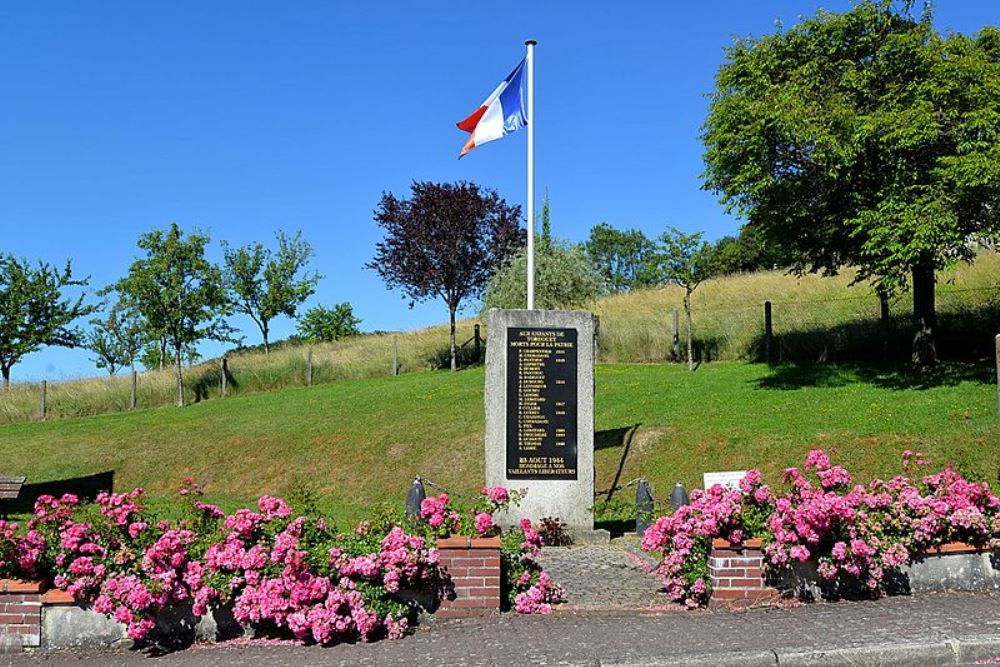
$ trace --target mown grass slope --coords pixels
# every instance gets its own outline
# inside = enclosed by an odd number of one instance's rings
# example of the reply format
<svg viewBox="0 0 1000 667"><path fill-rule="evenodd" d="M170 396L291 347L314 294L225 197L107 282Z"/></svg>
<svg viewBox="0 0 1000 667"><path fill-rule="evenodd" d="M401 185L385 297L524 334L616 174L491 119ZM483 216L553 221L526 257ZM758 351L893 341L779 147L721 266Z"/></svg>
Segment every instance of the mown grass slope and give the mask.
<svg viewBox="0 0 1000 667"><path fill-rule="evenodd" d="M855 273L847 271L837 277L794 276L779 272L764 272L713 279L700 286L693 296L695 338L700 358L710 361L759 358L762 346L764 300L774 302L775 358L805 360L881 359L883 334L879 324L879 301L866 285L849 286ZM973 265L962 264L938 275L939 348L946 357L977 358L990 354L994 335L1000 331L1000 254L984 252ZM611 362L649 362L671 358L671 310L681 307L682 291L670 286L609 297L592 306L601 319L600 360ZM314 384L391 375L395 344L403 373L433 369L435 358L447 349L448 330L446 325L397 334L366 335L313 346ZM283 347L268 355L249 351L230 355L229 394L241 395L305 385L307 349L303 347ZM128 377L98 377L48 384L49 418L100 414L127 410L130 390ZM39 397L36 385L24 384L0 393L0 423L17 423L37 418ZM218 399L222 366L217 359L186 369L189 402ZM139 380L139 405L143 407L168 406L176 400L172 370L142 373ZM897 356L905 356L911 334L909 295L903 295L891 303L892 320L889 335ZM459 342L471 339L475 320L459 323Z"/></svg>
<svg viewBox="0 0 1000 667"><path fill-rule="evenodd" d="M68 480L110 471L119 490L141 485L155 496L169 499L181 478L189 474L205 484L209 496L231 507L265 493L287 494L304 487L316 493L323 507L341 517L357 517L374 503L400 503L413 476L419 474L460 493L474 492L483 481L483 372L476 368L458 373L422 372L391 378L372 378L208 401L181 409L161 409L48 422L0 426L2 474L27 474L30 482ZM704 471L761 467L774 480L785 466L799 465L809 448L825 447L863 477L896 473L900 453L907 448L922 450L935 464L953 463L969 474L996 481L1000 459L1000 420L997 415L996 390L988 371L971 366L950 365L927 377L849 365L776 366L727 362L705 365L692 374L679 365L601 364L597 370L598 490L606 488L617 475L622 483L640 475L650 478L657 493L665 496L676 479L697 486ZM625 449L625 432L637 424L638 428Z"/></svg>

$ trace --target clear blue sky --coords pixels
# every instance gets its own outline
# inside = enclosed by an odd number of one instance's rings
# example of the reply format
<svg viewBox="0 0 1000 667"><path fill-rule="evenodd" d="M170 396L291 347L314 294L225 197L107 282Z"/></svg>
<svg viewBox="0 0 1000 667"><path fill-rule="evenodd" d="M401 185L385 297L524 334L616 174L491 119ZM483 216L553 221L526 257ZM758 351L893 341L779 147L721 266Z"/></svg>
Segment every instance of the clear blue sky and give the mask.
<svg viewBox="0 0 1000 667"><path fill-rule="evenodd" d="M669 224L713 238L738 230L710 193L700 190L701 148L698 136L713 78L733 35L770 33L779 17L787 26L821 6L816 0L667 2L544 2L507 5L430 2L68 2L13 0L0 6L0 252L61 263L69 259L99 287L120 278L134 257L139 234L175 221L187 230L198 227L211 233L215 260L220 238L235 244L271 240L274 229L301 230L316 249L316 267L325 277L310 304L351 301L367 329L407 329L446 319L444 305L433 301L411 310L397 293L388 292L375 274L362 268L380 237L370 215L383 189L405 194L411 180L471 180L495 188L509 200L524 204L524 132L479 148L460 162L455 158L467 136L453 125L472 111L522 56L524 39L536 38L536 167L538 192L550 189L554 232L567 239L582 240L600 220L657 235ZM45 349L14 368L14 380L55 379L95 373L86 351ZM941 0L936 24L968 33L998 19L995 0ZM274 339L293 332L293 323L284 318L275 324ZM259 335L249 321L236 320L253 344ZM821 5L841 11L846 0ZM216 354L219 345L204 345L204 354Z"/></svg>

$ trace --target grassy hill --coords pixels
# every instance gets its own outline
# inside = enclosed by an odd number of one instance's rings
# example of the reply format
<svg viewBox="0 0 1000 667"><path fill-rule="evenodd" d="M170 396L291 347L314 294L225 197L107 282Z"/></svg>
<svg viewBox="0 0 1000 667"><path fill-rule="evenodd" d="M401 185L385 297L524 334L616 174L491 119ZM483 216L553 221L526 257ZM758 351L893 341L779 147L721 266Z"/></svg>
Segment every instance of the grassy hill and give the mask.
<svg viewBox="0 0 1000 667"><path fill-rule="evenodd" d="M867 285L849 286L855 275L849 270L837 277L793 276L778 271L714 278L698 288L693 298L695 336L700 357L708 361L757 359L762 349L763 302L773 301L775 358L803 360L881 359L883 334L879 324L879 301ZM973 360L992 355L993 336L1000 331L1000 253L983 253L973 265L961 265L939 274L937 297L940 318L939 349L947 356ZM659 362L671 358L671 310L681 307L682 293L678 287L666 287L608 297L592 306L601 319L600 360L608 362ZM314 383L390 376L396 345L402 372L425 371L435 367L434 359L447 350L448 327L440 326L396 334L367 335L313 346ZM267 355L248 351L229 356L229 394L241 395L305 385L307 348L286 346ZM48 384L48 412L50 419L126 411L130 391L127 377L99 377ZM38 386L24 383L0 394L0 425L37 419L39 399ZM186 370L189 400L201 402L219 397L221 361L212 360ZM171 406L175 397L173 374L170 370L139 375L139 406ZM905 356L911 334L909 295L902 295L891 304L892 319L889 337L898 356ZM474 319L459 323L459 341L472 338Z"/></svg>
<svg viewBox="0 0 1000 667"><path fill-rule="evenodd" d="M67 481L46 490L79 487L73 480L109 472L119 490L141 485L155 496L170 498L180 479L190 474L206 485L209 496L231 507L265 492L287 494L306 487L318 495L321 505L341 517L356 517L374 502L401 503L412 476L419 474L460 493L473 492L483 481L483 370L473 369L457 373L419 372L392 378L371 378L207 401L182 409L167 408L56 421L0 426L2 474L27 474L31 483ZM949 462L978 477L996 480L1000 463L1000 422L990 368L951 364L928 378L850 365L766 365L725 362L703 366L693 374L677 365L599 364L596 406L598 489L605 489L617 475L624 482L642 474L650 479L657 494L665 497L675 480L698 486L703 471L761 467L775 480L785 466L800 464L807 450L823 446L864 477L896 473L902 449L921 449L936 465Z"/></svg>

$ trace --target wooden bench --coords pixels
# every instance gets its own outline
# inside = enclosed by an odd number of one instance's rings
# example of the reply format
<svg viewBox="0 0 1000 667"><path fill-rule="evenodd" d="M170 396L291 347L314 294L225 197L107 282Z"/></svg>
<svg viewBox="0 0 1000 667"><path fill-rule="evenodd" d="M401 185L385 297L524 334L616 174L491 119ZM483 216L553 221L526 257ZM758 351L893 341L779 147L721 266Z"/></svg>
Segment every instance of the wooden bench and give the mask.
<svg viewBox="0 0 1000 667"><path fill-rule="evenodd" d="M0 515L7 516L6 508L9 503L17 499L22 487L26 480L26 476L0 476L0 509Z"/></svg>

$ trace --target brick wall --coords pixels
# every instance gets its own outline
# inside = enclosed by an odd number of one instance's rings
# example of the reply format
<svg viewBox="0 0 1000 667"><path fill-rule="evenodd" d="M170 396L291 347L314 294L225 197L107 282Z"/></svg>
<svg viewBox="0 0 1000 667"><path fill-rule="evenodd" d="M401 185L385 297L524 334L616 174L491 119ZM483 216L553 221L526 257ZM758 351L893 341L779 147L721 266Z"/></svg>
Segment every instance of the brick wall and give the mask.
<svg viewBox="0 0 1000 667"><path fill-rule="evenodd" d="M731 545L727 540L715 539L709 558L709 570L713 588L711 601L712 605L743 606L772 601L777 598L778 592L766 584L764 576L764 558L760 540L747 540L743 545Z"/></svg>
<svg viewBox="0 0 1000 667"><path fill-rule="evenodd" d="M487 615L499 611L501 591L500 537L483 538L451 537L437 540L440 554L440 564L451 580L445 597L435 615L442 618L456 618Z"/></svg>
<svg viewBox="0 0 1000 667"><path fill-rule="evenodd" d="M19 645L23 647L39 647L41 638L41 600L43 588L43 582L0 579L0 642L6 645Z"/></svg>

